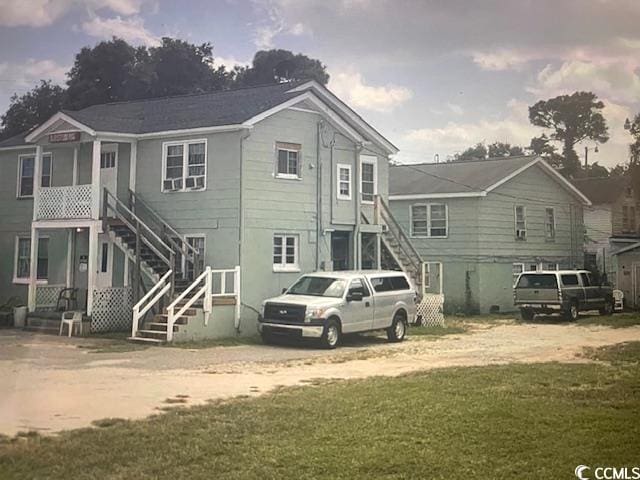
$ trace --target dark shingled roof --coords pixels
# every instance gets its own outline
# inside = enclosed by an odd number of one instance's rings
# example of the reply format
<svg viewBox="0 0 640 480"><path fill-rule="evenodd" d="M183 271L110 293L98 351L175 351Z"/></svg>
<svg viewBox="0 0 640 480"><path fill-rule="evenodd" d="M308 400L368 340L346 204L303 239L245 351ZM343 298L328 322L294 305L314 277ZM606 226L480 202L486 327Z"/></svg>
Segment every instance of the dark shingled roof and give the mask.
<svg viewBox="0 0 640 480"><path fill-rule="evenodd" d="M305 92L285 93L303 82L298 82L245 88L225 91L106 104L94 105L78 111L64 111L67 115L97 131L138 134L226 125L238 124Z"/></svg>
<svg viewBox="0 0 640 480"><path fill-rule="evenodd" d="M15 135L4 140L0 142L0 148L6 148L20 146L27 144L24 139L28 132L23 132L23 133Z"/></svg>
<svg viewBox="0 0 640 480"><path fill-rule="evenodd" d="M615 176L611 177L606 177L584 178L571 181L585 196L589 198L594 205L615 203L620 194L624 192L629 180L621 176Z"/></svg>
<svg viewBox="0 0 640 480"><path fill-rule="evenodd" d="M395 195L468 193L483 191L531 162L537 157L533 156L519 156L477 161L400 165L391 167L389 175L389 195Z"/></svg>

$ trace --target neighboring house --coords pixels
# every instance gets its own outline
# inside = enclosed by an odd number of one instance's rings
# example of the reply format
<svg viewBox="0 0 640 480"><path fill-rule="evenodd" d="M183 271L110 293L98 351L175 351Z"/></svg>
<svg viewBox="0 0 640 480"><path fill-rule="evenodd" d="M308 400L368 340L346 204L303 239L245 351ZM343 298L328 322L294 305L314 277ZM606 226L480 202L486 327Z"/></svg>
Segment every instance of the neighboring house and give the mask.
<svg viewBox="0 0 640 480"><path fill-rule="evenodd" d="M586 232L585 263L589 269L607 274L607 279L616 287L624 292L627 306L640 307L640 261L637 250L640 242L640 195L639 186L634 187L631 175L610 177L577 179L573 183L593 204L586 208L584 215Z"/></svg>
<svg viewBox="0 0 640 480"><path fill-rule="evenodd" d="M374 201L388 191L388 157L398 150L337 97L315 82L298 82L211 93L97 105L78 111L61 111L28 134L0 142L0 161L2 165L0 223L0 301L14 295L22 297L32 312L51 305L62 287L78 287L81 307L86 309L94 330L111 328L109 313L121 309L131 287L135 298L149 289L172 267L171 292L183 290L207 265L216 270L240 267L242 300L241 331L252 335L261 301L289 286L301 273L319 269L378 268L381 226L362 222L365 215L372 219ZM226 280L226 291L235 290L230 275ZM95 320L100 303L100 326ZM123 311L130 316L130 302Z"/></svg>
<svg viewBox="0 0 640 480"><path fill-rule="evenodd" d="M591 204L585 196L539 157L512 157L481 161L394 166L390 168L389 195L391 211L425 262L441 262L445 310L449 312L490 312L514 310L512 284L521 271L583 267L583 207Z"/></svg>

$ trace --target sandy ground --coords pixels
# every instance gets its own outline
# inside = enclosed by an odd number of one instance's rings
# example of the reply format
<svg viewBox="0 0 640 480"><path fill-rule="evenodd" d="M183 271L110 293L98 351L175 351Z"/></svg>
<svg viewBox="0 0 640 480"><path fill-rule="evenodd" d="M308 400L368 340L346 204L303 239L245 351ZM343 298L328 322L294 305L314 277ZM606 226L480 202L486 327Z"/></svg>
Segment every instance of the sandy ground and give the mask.
<svg viewBox="0 0 640 480"><path fill-rule="evenodd" d="M309 348L253 345L192 350L165 347L118 353L96 353L78 346L99 345L101 340L57 337L0 329L0 433L11 435L20 431L35 430L45 433L88 426L92 421L108 417L141 418L158 412L170 405L166 399L184 398L186 405L202 404L211 399L219 399L242 395L259 395L280 386L298 385L317 379L345 379L384 375L393 376L413 371L453 366L467 366L525 362L559 361L564 362L586 361L578 357L584 347L593 347L640 339L640 326L623 329L545 324L477 326L469 333L428 340L414 337L401 344L388 344L377 338L360 338L337 350L331 352Z"/></svg>

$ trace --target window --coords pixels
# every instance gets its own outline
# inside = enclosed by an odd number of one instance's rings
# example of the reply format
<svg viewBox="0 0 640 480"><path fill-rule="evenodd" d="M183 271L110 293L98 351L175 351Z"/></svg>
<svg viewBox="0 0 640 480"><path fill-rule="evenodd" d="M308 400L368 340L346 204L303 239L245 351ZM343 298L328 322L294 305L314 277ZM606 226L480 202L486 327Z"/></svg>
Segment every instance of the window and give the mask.
<svg viewBox="0 0 640 480"><path fill-rule="evenodd" d="M31 241L30 237L16 237L14 275L14 283L28 283L30 274L30 253ZM45 283L48 278L48 247L49 239L45 237L39 237L37 267L37 280Z"/></svg>
<svg viewBox="0 0 640 480"><path fill-rule="evenodd" d="M337 176L338 180L337 185L337 198L341 200L351 200L351 165L339 164L337 166Z"/></svg>
<svg viewBox="0 0 640 480"><path fill-rule="evenodd" d="M538 271L538 265L536 264L530 264L526 267L526 271L530 272L534 272Z"/></svg>
<svg viewBox="0 0 640 480"><path fill-rule="evenodd" d="M24 155L19 156L18 171L18 198L28 198L33 196L34 188L35 155ZM42 155L41 186L44 187L51 187L52 167L52 153L46 153Z"/></svg>
<svg viewBox="0 0 640 480"><path fill-rule="evenodd" d="M578 277L576 274L564 274L566 275L561 275L561 280L563 285L566 286L579 286Z"/></svg>
<svg viewBox="0 0 640 480"><path fill-rule="evenodd" d="M551 207L545 209L545 233L546 239L550 241L555 239L556 232L555 217L555 209Z"/></svg>
<svg viewBox="0 0 640 480"><path fill-rule="evenodd" d="M273 271L299 271L298 260L298 250L299 240L298 235L292 235L276 234L273 238Z"/></svg>
<svg viewBox="0 0 640 480"><path fill-rule="evenodd" d="M375 277L370 279L372 285L375 291L379 293L382 292L404 290L408 290L411 288L405 277L401 275L395 276Z"/></svg>
<svg viewBox="0 0 640 480"><path fill-rule="evenodd" d="M103 242L102 244L101 253L100 272L103 273L107 273L109 270L109 243L107 242Z"/></svg>
<svg viewBox="0 0 640 480"><path fill-rule="evenodd" d="M553 289L557 288L557 282L555 274L525 274L520 277L516 288L526 288Z"/></svg>
<svg viewBox="0 0 640 480"><path fill-rule="evenodd" d="M417 237L445 238L448 234L448 213L446 204L413 204L410 212L411 220L411 237Z"/></svg>
<svg viewBox="0 0 640 480"><path fill-rule="evenodd" d="M301 178L300 157L301 145L290 143L277 142L276 145L277 160L276 165L276 177L281 178L287 178L296 179Z"/></svg>
<svg viewBox="0 0 640 480"><path fill-rule="evenodd" d="M375 195L377 194L377 159L375 156L365 155L360 156L361 164L361 176L360 180L361 192L361 201L364 203L373 203Z"/></svg>
<svg viewBox="0 0 640 480"><path fill-rule="evenodd" d="M634 206L630 206L624 205L622 208L622 213L623 233L635 233L636 227L636 220L635 218L636 214Z"/></svg>
<svg viewBox="0 0 640 480"><path fill-rule="evenodd" d="M184 236L188 244L198 251L198 272L200 273L204 270L205 260L204 258L205 254L205 236ZM187 262L184 266L183 272L185 272L185 278L191 279L195 279L194 270L194 266L192 262Z"/></svg>
<svg viewBox="0 0 640 480"><path fill-rule="evenodd" d="M352 280L348 291L348 295L351 295L355 293L361 293L364 298L369 297L370 293L365 283L360 278Z"/></svg>
<svg viewBox="0 0 640 480"><path fill-rule="evenodd" d="M515 284L520 274L524 272L524 264L522 263L514 263L512 267L512 268L513 283Z"/></svg>
<svg viewBox="0 0 640 480"><path fill-rule="evenodd" d="M580 273L580 278L581 276L583 286L586 287L592 286L592 282L593 284L591 277L588 273Z"/></svg>
<svg viewBox="0 0 640 480"><path fill-rule="evenodd" d="M104 169L109 168L115 168L116 164L116 151L103 151L100 155L100 168Z"/></svg>
<svg viewBox="0 0 640 480"><path fill-rule="evenodd" d="M515 236L517 240L526 240L526 208L518 204L515 208Z"/></svg>
<svg viewBox="0 0 640 480"><path fill-rule="evenodd" d="M559 270L559 265L556 263L543 263L542 266L543 270L550 271L555 271Z"/></svg>
<svg viewBox="0 0 640 480"><path fill-rule="evenodd" d="M162 192L205 190L206 186L207 143L205 139L189 141L163 144L163 169ZM107 154L111 152L104 152Z"/></svg>

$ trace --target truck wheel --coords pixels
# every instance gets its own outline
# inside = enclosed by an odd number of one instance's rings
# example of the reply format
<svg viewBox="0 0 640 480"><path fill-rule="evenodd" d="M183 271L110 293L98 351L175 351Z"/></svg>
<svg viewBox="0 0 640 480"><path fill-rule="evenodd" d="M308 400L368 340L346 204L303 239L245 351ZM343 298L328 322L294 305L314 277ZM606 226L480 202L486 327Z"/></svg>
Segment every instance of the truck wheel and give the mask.
<svg viewBox="0 0 640 480"><path fill-rule="evenodd" d="M402 314L397 313L394 317L391 327L386 330L387 334L387 337L390 342L400 342L405 339L407 329L406 322Z"/></svg>
<svg viewBox="0 0 640 480"><path fill-rule="evenodd" d="M603 307L599 309L599 311L600 315L605 316L610 316L613 312L613 305L611 301L609 300L605 300Z"/></svg>
<svg viewBox="0 0 640 480"><path fill-rule="evenodd" d="M571 304L568 309L569 310L565 310L563 315L565 319L571 321L575 321L578 319L579 315L579 309L577 304L575 303L571 303Z"/></svg>
<svg viewBox="0 0 640 480"><path fill-rule="evenodd" d="M329 319L325 327L324 332L321 339L321 344L323 348L330 349L335 349L340 342L341 338L341 332L339 323L334 319Z"/></svg>
<svg viewBox="0 0 640 480"><path fill-rule="evenodd" d="M520 311L521 315L521 318L526 321L531 321L534 319L535 315L534 311L530 309L526 308L522 308Z"/></svg>

